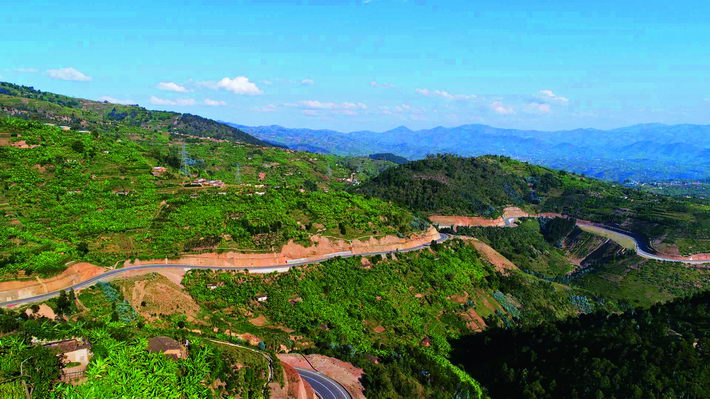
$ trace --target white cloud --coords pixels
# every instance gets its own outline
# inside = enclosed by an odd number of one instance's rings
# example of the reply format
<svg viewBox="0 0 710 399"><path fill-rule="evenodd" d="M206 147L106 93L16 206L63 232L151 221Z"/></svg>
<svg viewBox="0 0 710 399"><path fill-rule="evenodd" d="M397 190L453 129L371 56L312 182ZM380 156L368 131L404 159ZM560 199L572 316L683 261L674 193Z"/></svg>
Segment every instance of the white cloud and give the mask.
<svg viewBox="0 0 710 399"><path fill-rule="evenodd" d="M316 84L314 83L316 82L312 79L304 79L302 80L301 80L300 84L304 86L308 86Z"/></svg>
<svg viewBox="0 0 710 399"><path fill-rule="evenodd" d="M38 72L38 69L34 68L16 68L15 70L16 72L25 73L34 73Z"/></svg>
<svg viewBox="0 0 710 399"><path fill-rule="evenodd" d="M388 83L381 83L376 81L372 81L368 84L372 87L392 88L396 87L396 85Z"/></svg>
<svg viewBox="0 0 710 399"><path fill-rule="evenodd" d="M268 105L260 107L253 108L255 111L260 112L273 112L277 110L278 108L279 107L275 104L268 104Z"/></svg>
<svg viewBox="0 0 710 399"><path fill-rule="evenodd" d="M366 104L358 102L359 103L347 102L338 103L330 102L323 102L315 100L308 100L304 101L301 101L296 104L298 107L310 109L331 110L362 110L368 108Z"/></svg>
<svg viewBox="0 0 710 399"><path fill-rule="evenodd" d="M357 115L359 110L360 111L368 109L366 104L359 102L343 102L339 103L331 102L323 102L316 100L307 100L294 103L281 104L286 107L293 107L302 109L302 113L305 115L312 116L329 114L336 115Z"/></svg>
<svg viewBox="0 0 710 399"><path fill-rule="evenodd" d="M260 82L264 85L273 85L273 82L270 80L263 80Z"/></svg>
<svg viewBox="0 0 710 399"><path fill-rule="evenodd" d="M202 102L206 105L211 106L224 106L228 104L225 101L215 100L207 98Z"/></svg>
<svg viewBox="0 0 710 399"><path fill-rule="evenodd" d="M263 91L257 87L257 85L244 76L238 76L232 79L225 77L217 82L203 82L202 85L213 89L223 89L239 95L259 95L263 94Z"/></svg>
<svg viewBox="0 0 710 399"><path fill-rule="evenodd" d="M525 110L528 112L533 113L545 114L551 112L551 108L550 104L544 103L532 102L528 104L527 105Z"/></svg>
<svg viewBox="0 0 710 399"><path fill-rule="evenodd" d="M180 106L184 106L195 105L196 101L191 98L180 98L172 100L173 99L166 99L160 98L153 96L150 97L150 102L155 105L165 105Z"/></svg>
<svg viewBox="0 0 710 399"><path fill-rule="evenodd" d="M179 92L183 93L188 92L188 89L183 86L177 84L173 82L160 82L157 86L158 89L162 90L175 92Z"/></svg>
<svg viewBox="0 0 710 399"><path fill-rule="evenodd" d="M401 114L404 113L416 111L421 111L415 108L408 104L400 104L393 106L380 106L379 109L380 113L387 115Z"/></svg>
<svg viewBox="0 0 710 399"><path fill-rule="evenodd" d="M471 100L477 98L477 95L454 94L441 90L432 90L420 88L416 88L416 92L422 95L430 97L438 97L447 99L452 100Z"/></svg>
<svg viewBox="0 0 710 399"><path fill-rule="evenodd" d="M49 76L54 79L74 81L89 81L93 79L72 67L66 67L68 68L50 69L46 71Z"/></svg>
<svg viewBox="0 0 710 399"><path fill-rule="evenodd" d="M547 100L565 103L569 102L568 98L556 95L552 90L540 90L538 93Z"/></svg>
<svg viewBox="0 0 710 399"><path fill-rule="evenodd" d="M512 114L516 111L510 106L506 105L499 101L495 101L490 104L491 109L495 112L502 115L507 115Z"/></svg>
<svg viewBox="0 0 710 399"><path fill-rule="evenodd" d="M137 103L133 100L129 99L118 99L108 96L100 96L102 97L98 97L99 101L106 101L110 103L119 104L135 104Z"/></svg>

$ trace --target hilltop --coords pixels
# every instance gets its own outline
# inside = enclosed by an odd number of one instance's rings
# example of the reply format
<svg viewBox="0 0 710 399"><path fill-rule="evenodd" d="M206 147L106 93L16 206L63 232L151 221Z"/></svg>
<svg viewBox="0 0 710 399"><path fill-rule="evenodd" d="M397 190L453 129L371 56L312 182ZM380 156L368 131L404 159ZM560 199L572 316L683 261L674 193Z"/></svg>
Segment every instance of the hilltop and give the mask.
<svg viewBox="0 0 710 399"><path fill-rule="evenodd" d="M112 130L124 128L138 128L148 131L197 136L265 146L271 145L231 126L195 115L164 111L152 111L136 105L127 105L81 99L42 91L26 86L22 86L0 81L0 112L20 118L67 126L75 130Z"/></svg>
<svg viewBox="0 0 710 399"><path fill-rule="evenodd" d="M710 125L679 125L645 124L609 130L591 129L580 129L552 131L505 129L482 125L473 124L454 127L435 127L430 129L412 130L402 126L384 132L360 131L346 133L330 130L294 129L277 126L253 126L233 125L262 139L280 143L293 148L307 146L338 155L364 155L381 152L389 152L411 159L421 159L429 155L439 153L450 153L462 156L501 155L616 182L628 180L651 181L678 179L701 179L710 177Z"/></svg>
<svg viewBox="0 0 710 399"><path fill-rule="evenodd" d="M512 205L519 206L531 213L558 213L577 218L621 227L647 237L654 244L668 250L689 254L710 251L710 205L707 201L675 198L644 192L580 175L534 165L499 156L486 156L474 158L464 158L451 155L437 155L391 168L354 189L355 192L392 201L428 216L433 214L482 216L492 218L500 215L504 207Z"/></svg>

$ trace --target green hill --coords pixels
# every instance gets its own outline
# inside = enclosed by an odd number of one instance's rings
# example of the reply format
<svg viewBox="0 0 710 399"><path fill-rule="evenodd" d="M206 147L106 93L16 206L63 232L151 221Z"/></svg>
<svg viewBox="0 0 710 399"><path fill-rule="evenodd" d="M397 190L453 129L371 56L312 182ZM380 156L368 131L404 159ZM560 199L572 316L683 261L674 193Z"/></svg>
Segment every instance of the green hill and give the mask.
<svg viewBox="0 0 710 399"><path fill-rule="evenodd" d="M0 108L3 113L26 119L68 126L76 130L104 130L127 128L138 128L148 130L206 137L267 146L268 144L234 127L195 115L164 111L153 111L134 105L124 105L80 99L37 90L32 87L22 86L0 81Z"/></svg>
<svg viewBox="0 0 710 399"><path fill-rule="evenodd" d="M239 135L227 140L216 139L213 126L224 126L201 117L152 111L136 107L118 107L117 112L137 111L136 115L113 119L97 111L114 113L112 106L21 88L12 95L0 95L3 113L16 115L0 117L0 210L4 217L0 219L0 275L11 277L20 270L45 274L63 270L68 261L83 260L107 266L129 258L173 257L188 252L236 250L276 251L290 239L308 245L310 236L316 234L349 239L356 237L391 234L406 235L427 225L400 207L383 201L345 192L349 179L363 180L380 169L383 162L360 158L355 169L352 160L329 155L318 155L236 141ZM64 128L27 120L52 121L74 112L77 116Z"/></svg>
<svg viewBox="0 0 710 399"><path fill-rule="evenodd" d="M619 226L649 238L654 246L686 253L710 252L710 202L698 199L675 198L649 193L578 175L513 160L507 157L493 156L466 158L450 155L437 155L388 169L381 174L355 189L355 192L392 201L426 215L433 214L499 216L505 206L520 206L531 213L546 212L560 213L582 219Z"/></svg>

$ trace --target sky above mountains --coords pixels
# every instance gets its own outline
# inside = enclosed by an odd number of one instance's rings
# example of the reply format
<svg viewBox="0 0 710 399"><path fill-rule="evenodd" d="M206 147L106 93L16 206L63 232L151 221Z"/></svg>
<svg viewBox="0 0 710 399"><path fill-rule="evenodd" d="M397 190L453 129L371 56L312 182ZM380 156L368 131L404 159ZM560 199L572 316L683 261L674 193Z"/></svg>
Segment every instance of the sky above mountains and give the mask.
<svg viewBox="0 0 710 399"><path fill-rule="evenodd" d="M187 112L248 125L279 125L344 130L385 130L401 124L417 128L479 123L512 128L553 130L581 127L607 128L646 122L710 124L710 23L709 1L529 1L513 0L504 2L400 0L343 1L339 0L300 1L282 0L244 1L125 1L116 2L8 0L0 3L0 80L33 86L42 90L110 102L136 103L149 108Z"/></svg>

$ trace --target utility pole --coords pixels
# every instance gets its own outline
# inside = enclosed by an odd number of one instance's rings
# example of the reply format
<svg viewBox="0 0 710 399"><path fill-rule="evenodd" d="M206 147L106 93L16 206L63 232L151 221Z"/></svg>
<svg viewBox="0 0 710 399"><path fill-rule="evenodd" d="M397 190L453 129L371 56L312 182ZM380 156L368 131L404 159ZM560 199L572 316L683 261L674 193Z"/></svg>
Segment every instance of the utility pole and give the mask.
<svg viewBox="0 0 710 399"><path fill-rule="evenodd" d="M237 164L235 166L235 184L240 185L241 185L241 179L240 166L241 165Z"/></svg>
<svg viewBox="0 0 710 399"><path fill-rule="evenodd" d="M188 177L190 176L190 173L188 165L188 161L189 159L186 148L186 143L183 142L181 152L181 170L182 174Z"/></svg>

